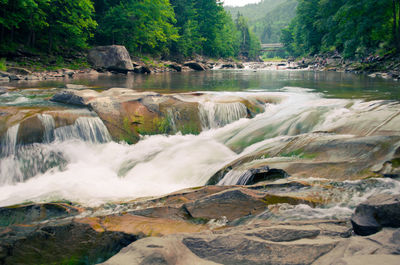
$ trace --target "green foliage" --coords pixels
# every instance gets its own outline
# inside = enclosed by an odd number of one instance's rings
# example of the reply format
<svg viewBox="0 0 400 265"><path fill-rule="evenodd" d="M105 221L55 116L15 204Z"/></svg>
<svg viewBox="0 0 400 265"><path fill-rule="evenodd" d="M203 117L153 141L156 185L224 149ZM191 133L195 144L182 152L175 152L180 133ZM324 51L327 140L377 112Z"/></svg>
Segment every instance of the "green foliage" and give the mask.
<svg viewBox="0 0 400 265"><path fill-rule="evenodd" d="M102 44L118 44L126 46L129 51L136 54L149 53L160 53L168 51L168 47L173 41L177 41L179 37L176 29L172 24L176 22L174 12L168 0L146 0L140 1L128 0L118 1L117 5L111 5L104 13L101 17L98 16L99 27L97 33L97 41Z"/></svg>
<svg viewBox="0 0 400 265"><path fill-rule="evenodd" d="M41 51L56 52L65 52L66 50L86 48L87 41L91 36L91 32L96 26L96 22L91 18L94 10L91 0L69 0L65 1L59 0L22 0L4 1L0 1L0 36L1 44L0 51L4 53L15 50L19 43Z"/></svg>
<svg viewBox="0 0 400 265"><path fill-rule="evenodd" d="M4 58L0 58L0 70L2 71L6 71L7 69L6 64L6 60Z"/></svg>
<svg viewBox="0 0 400 265"><path fill-rule="evenodd" d="M394 0L336 0L332 1L326 0L300 0L296 12L296 16L288 27L282 30L281 41L285 46L288 52L295 56L311 55L323 52L328 52L337 51L343 54L346 58L355 57L362 57L376 53L383 49L392 49L396 44L396 40L398 40L396 29L400 26L393 20L393 13L398 22L398 5L393 9Z"/></svg>
<svg viewBox="0 0 400 265"><path fill-rule="evenodd" d="M249 28L247 20L242 14L238 13L236 20L236 25L239 32L240 53L245 57L249 58L254 59L258 56L260 49L260 43L258 39L255 35Z"/></svg>
<svg viewBox="0 0 400 265"><path fill-rule="evenodd" d="M33 53L42 52L58 55L73 54L74 51L85 49L90 45L106 45L117 44L126 46L131 53L140 56L144 54L168 56L181 56L186 57L199 54L211 57L236 57L240 54L246 54L254 59L258 54L258 41L246 24L246 43L240 43L240 36L244 31L244 27L239 29L231 17L223 8L221 1L215 0L92 0L0 0L0 54L11 55L17 50ZM55 65L62 64L60 59Z"/></svg>

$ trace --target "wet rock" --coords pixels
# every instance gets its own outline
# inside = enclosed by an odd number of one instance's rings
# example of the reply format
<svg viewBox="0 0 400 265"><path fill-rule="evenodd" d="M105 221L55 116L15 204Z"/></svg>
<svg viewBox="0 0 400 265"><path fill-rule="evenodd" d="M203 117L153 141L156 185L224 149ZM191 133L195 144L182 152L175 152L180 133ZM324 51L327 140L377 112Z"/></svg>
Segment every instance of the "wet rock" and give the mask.
<svg viewBox="0 0 400 265"><path fill-rule="evenodd" d="M351 219L351 220L355 233L359 235L366 236L379 232L383 227L400 227L400 195L392 195L382 194L371 197L365 202L357 206L356 210Z"/></svg>
<svg viewBox="0 0 400 265"><path fill-rule="evenodd" d="M44 139L45 129L41 121L37 116L33 116L33 117L28 118L20 123L20 126L18 131L17 142L20 145L24 145L36 143L42 143Z"/></svg>
<svg viewBox="0 0 400 265"><path fill-rule="evenodd" d="M59 218L64 218L68 216L73 216L79 214L79 209L68 204L64 203L44 203L46 204L41 204L21 205L17 206L7 207L0 208L0 227L4 227L12 225L23 225L41 222Z"/></svg>
<svg viewBox="0 0 400 265"><path fill-rule="evenodd" d="M205 197L190 203L184 205L191 217L196 218L213 219L217 219L224 216L230 221L231 221L244 216L260 213L268 206L262 200L263 196L247 189L238 188L236 189L232 189L211 195Z"/></svg>
<svg viewBox="0 0 400 265"><path fill-rule="evenodd" d="M235 68L235 64L231 63L227 63L229 64L223 64L221 67L221 69L234 69Z"/></svg>
<svg viewBox="0 0 400 265"><path fill-rule="evenodd" d="M217 183L221 179L230 171L245 172L251 169L267 166L269 167L283 170L291 176L324 178L340 180L359 179L370 177L378 177L386 161L390 161L395 157L394 153L398 145L399 139L393 125L386 124L386 131L388 135L363 136L357 137L353 135L344 135L325 133L321 132L309 133L277 139L273 142L266 143L256 151L249 153L226 165L209 180L211 184ZM238 152L242 151L243 142L251 141L252 137L236 139L234 135L229 141L228 144L232 149ZM382 171L383 174L396 174L395 167L390 170Z"/></svg>
<svg viewBox="0 0 400 265"><path fill-rule="evenodd" d="M182 66L178 64L170 64L169 67L177 71L177 72L181 72L182 70Z"/></svg>
<svg viewBox="0 0 400 265"><path fill-rule="evenodd" d="M51 101L74 105L83 106L88 106L88 104L89 100L97 96L98 94L96 91L92 90L84 90L80 91L72 90L65 90L63 91L58 93L54 95L51 99Z"/></svg>
<svg viewBox="0 0 400 265"><path fill-rule="evenodd" d="M150 68L147 66L141 66L139 69L139 73L144 74L150 74L152 72Z"/></svg>
<svg viewBox="0 0 400 265"><path fill-rule="evenodd" d="M126 264L135 265L149 265L153 264L162 265L174 264L181 265L187 264L208 265L213 265L220 264L214 262L199 258L184 245L179 239L173 238L155 238L153 237L140 240L135 244L132 244L122 250L115 256L102 264L107 265L122 265Z"/></svg>
<svg viewBox="0 0 400 265"><path fill-rule="evenodd" d="M391 229L385 228L380 232L371 236L363 237L355 236L342 241L330 252L316 260L312 265L339 264L344 264L349 265L358 264L362 265L386 264L398 264L400 257L400 229Z"/></svg>
<svg viewBox="0 0 400 265"><path fill-rule="evenodd" d="M95 264L103 261L114 255L122 248L136 240L135 236L126 234L119 232L110 232L108 231L100 233L92 229L88 224L72 223L52 225L44 225L36 228L18 226L8 227L0 230L0 262L3 264L56 264L64 263L71 264Z"/></svg>
<svg viewBox="0 0 400 265"><path fill-rule="evenodd" d="M90 50L88 54L88 60L91 65L96 69L105 69L111 71L116 71L125 73L134 69L132 63L130 56L128 52L124 46L112 45L110 46L102 46L96 47Z"/></svg>
<svg viewBox="0 0 400 265"><path fill-rule="evenodd" d="M330 232L320 227L311 220L309 224L294 225L290 224L282 225L262 223L212 232L205 232L194 234L172 235L159 238L148 238L139 240L121 250L121 252L104 263L108 265L119 264L153 264L150 262L160 262L159 264L279 264L310 264L321 256L335 248L343 239L324 236Z"/></svg>
<svg viewBox="0 0 400 265"><path fill-rule="evenodd" d="M184 63L184 66L187 66L196 71L205 71L206 69L206 68L202 63L194 62L188 62Z"/></svg>
<svg viewBox="0 0 400 265"><path fill-rule="evenodd" d="M8 67L7 69L7 73L8 72L12 74L19 75L32 75L32 72L24 68L16 67Z"/></svg>
<svg viewBox="0 0 400 265"><path fill-rule="evenodd" d="M171 218L159 218L139 216L127 213L116 215L111 215L96 217L92 217L76 219L76 222L84 224L89 224L92 228L98 232L110 231L117 232L121 232L139 237L156 236L160 236L179 233L194 233L203 231L208 229L208 227L202 224L196 224L182 220L178 220Z"/></svg>
<svg viewBox="0 0 400 265"><path fill-rule="evenodd" d="M4 77L8 78L10 75L10 73L4 71L0 71L0 77Z"/></svg>
<svg viewBox="0 0 400 265"><path fill-rule="evenodd" d="M262 166L258 168L252 168L240 173L240 177L236 179L236 183L228 183L231 185L252 185L264 181L270 181L278 179L285 178L289 176L284 170L279 169L269 168L269 166ZM207 183L207 185L214 185L219 183L229 171L225 170L219 172L212 177L210 179ZM226 185L224 182L222 185Z"/></svg>
<svg viewBox="0 0 400 265"><path fill-rule="evenodd" d="M24 77L20 75L10 74L9 77L10 81L16 81L23 80L24 78Z"/></svg>
<svg viewBox="0 0 400 265"><path fill-rule="evenodd" d="M24 80L30 81L39 80L40 80L40 77L35 75L29 75L25 76Z"/></svg>

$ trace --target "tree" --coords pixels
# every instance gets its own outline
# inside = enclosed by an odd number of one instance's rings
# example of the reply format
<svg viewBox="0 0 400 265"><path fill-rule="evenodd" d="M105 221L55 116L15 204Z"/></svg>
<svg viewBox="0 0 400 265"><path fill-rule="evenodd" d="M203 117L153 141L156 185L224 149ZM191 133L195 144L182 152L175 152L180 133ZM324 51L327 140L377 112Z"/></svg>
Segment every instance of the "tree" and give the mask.
<svg viewBox="0 0 400 265"><path fill-rule="evenodd" d="M176 22L173 10L168 0L123 0L106 10L102 19L99 19L99 27L97 39L99 43L106 44L116 44L125 45L129 51L137 54L148 53L167 52L168 46L172 41L176 41L179 37L176 29L172 24Z"/></svg>

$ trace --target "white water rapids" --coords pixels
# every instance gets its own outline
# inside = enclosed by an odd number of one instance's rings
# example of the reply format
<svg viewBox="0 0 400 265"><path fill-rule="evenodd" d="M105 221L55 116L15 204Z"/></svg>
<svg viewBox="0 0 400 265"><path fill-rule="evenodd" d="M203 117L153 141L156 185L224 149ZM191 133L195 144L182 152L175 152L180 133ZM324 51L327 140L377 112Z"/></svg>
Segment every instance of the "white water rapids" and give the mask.
<svg viewBox="0 0 400 265"><path fill-rule="evenodd" d="M237 92L243 96L256 94L260 97L279 99L279 104L267 104L265 112L252 119L242 118L245 114L241 105L232 105L235 118L229 118L222 107L205 106L212 111L222 113L221 123L231 123L221 128L208 122L209 130L204 131L199 135L184 135L178 134L171 136L160 135L145 137L134 146L110 141L108 133L104 132L104 126L98 118L82 119L62 132L56 130L49 117L42 117L42 121L51 133L46 134L46 143L38 144L15 151L15 139L18 128L12 127L7 134L8 142L0 162L0 206L12 205L28 201L39 202L61 200L66 200L89 206L97 206L104 203L131 200L139 197L160 195L186 188L204 185L210 177L228 163L259 148L263 141L273 141L274 137L326 130L347 117L350 108L362 110L370 107L371 103L338 99L326 99L317 94L299 89L291 88L281 92L257 92L251 93ZM28 180L22 168L26 170L35 169ZM219 93L227 97L235 93ZM48 166L35 168L44 163Z"/></svg>

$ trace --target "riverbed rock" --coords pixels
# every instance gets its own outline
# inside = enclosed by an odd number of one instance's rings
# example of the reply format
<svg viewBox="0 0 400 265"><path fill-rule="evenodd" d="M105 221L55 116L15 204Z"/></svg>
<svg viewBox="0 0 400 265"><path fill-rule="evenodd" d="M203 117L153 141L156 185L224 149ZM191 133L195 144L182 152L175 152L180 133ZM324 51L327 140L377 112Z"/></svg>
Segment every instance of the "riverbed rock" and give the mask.
<svg viewBox="0 0 400 265"><path fill-rule="evenodd" d="M8 67L7 70L7 72L12 74L19 75L32 75L32 72L24 68L18 67Z"/></svg>
<svg viewBox="0 0 400 265"><path fill-rule="evenodd" d="M33 116L26 119L20 123L20 126L18 132L17 139L17 143L20 145L26 145L36 143L42 143L44 139L45 129L45 127L37 116Z"/></svg>
<svg viewBox="0 0 400 265"><path fill-rule="evenodd" d="M227 164L210 179L210 184L216 183L232 170L243 173L249 170L267 166L271 168L284 170L288 175L305 178L311 177L341 180L358 179L381 176L396 175L396 163L388 163L391 165L385 167L388 161L395 161L396 157L395 152L400 143L400 139L398 135L393 132L386 136L379 135L373 136L360 137L344 134L344 135L319 132L313 133L306 133L295 136L288 136L282 137L273 141L268 141L256 151L248 153ZM231 148L239 151L242 149L235 145L243 143L241 141L233 143L231 138L232 143ZM246 141L252 139L243 139Z"/></svg>
<svg viewBox="0 0 400 265"><path fill-rule="evenodd" d="M93 264L101 262L114 255L123 247L136 240L135 236L126 234L119 232L104 232L100 233L95 231L88 224L72 223L70 222L65 224L43 225L34 228L30 227L16 226L0 228L1 233L0 238L0 263L5 264L58 264L62 263L75 264Z"/></svg>
<svg viewBox="0 0 400 265"><path fill-rule="evenodd" d="M331 251L325 255L317 259L312 265L338 264L351 265L355 264L366 265L384 264L393 265L398 264L400 257L400 229L396 229L384 228L380 233L365 237L355 236L342 241Z"/></svg>
<svg viewBox="0 0 400 265"><path fill-rule="evenodd" d="M132 63L130 56L128 52L124 46L114 45L110 46L99 46L94 48L89 51L88 56L88 60L91 65L96 69L105 69L111 71L123 72L125 73L134 69Z"/></svg>
<svg viewBox="0 0 400 265"><path fill-rule="evenodd" d="M246 117L250 118L264 110L266 99L234 97L223 99L217 95L197 93L167 94L162 94L151 92L140 92L125 88L112 88L100 93L93 90L74 90L68 89L54 95L51 100L53 101L82 106L85 106L95 111L105 124L114 140L123 141L130 143L136 143L142 135L167 134L174 134L178 132L185 134L199 134L203 129L203 122L199 110L201 102L206 101L215 102L216 106L224 104L239 104L244 109L243 116L234 118L237 119Z"/></svg>
<svg viewBox="0 0 400 265"><path fill-rule="evenodd" d="M284 170L271 168L267 166L263 166L256 168L251 168L242 172L237 172L238 178L233 178L225 183L221 183L221 185L252 185L264 181L270 181L282 178L285 178L289 176ZM232 168L229 167L224 170L218 172L208 180L207 185L214 185L219 183ZM234 184L232 180L236 182Z"/></svg>
<svg viewBox="0 0 400 265"><path fill-rule="evenodd" d="M202 63L191 61L192 62L188 62L184 63L184 66L187 66L196 71L205 71L206 69L206 68Z"/></svg>
<svg viewBox="0 0 400 265"><path fill-rule="evenodd" d="M182 70L182 65L175 63L171 63L173 64L169 64L169 67L177 71L177 72L181 72Z"/></svg>
<svg viewBox="0 0 400 265"><path fill-rule="evenodd" d="M53 219L62 218L78 215L80 211L79 207L75 207L66 203L45 203L43 204L39 204L19 205L10 207L6 207L0 208L0 227L15 225L25 225L34 223L38 223L42 221L48 221Z"/></svg>
<svg viewBox="0 0 400 265"><path fill-rule="evenodd" d="M295 223L282 225L278 224L258 223L254 225L236 227L219 231L194 234L172 235L159 238L153 237L139 240L123 249L117 255L102 264L108 265L119 264L119 265L130 264L242 264L310 264L336 247L343 239L338 236L326 236L331 232L322 226L318 222L312 221L308 223ZM344 225L332 224L330 228L346 229Z"/></svg>
<svg viewBox="0 0 400 265"><path fill-rule="evenodd" d="M392 195L382 194L371 197L366 201L357 206L356 210L351 219L352 224L354 230L356 234L364 236L370 235L378 232L384 227L400 227L400 195Z"/></svg>

